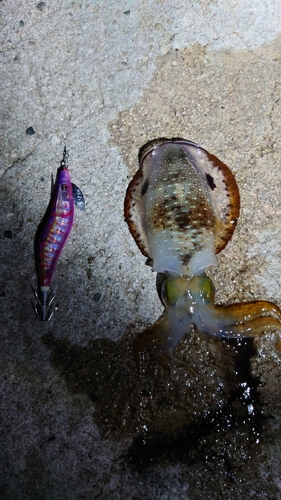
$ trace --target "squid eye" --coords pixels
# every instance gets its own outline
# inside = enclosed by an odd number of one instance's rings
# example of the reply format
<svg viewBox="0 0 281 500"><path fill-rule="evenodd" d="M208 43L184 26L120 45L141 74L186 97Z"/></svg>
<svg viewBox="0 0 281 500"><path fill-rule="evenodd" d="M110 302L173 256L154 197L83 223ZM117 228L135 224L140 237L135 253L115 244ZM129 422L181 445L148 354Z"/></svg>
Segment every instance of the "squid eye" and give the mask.
<svg viewBox="0 0 281 500"><path fill-rule="evenodd" d="M62 184L61 186L61 190L66 191L68 188L67 184Z"/></svg>
<svg viewBox="0 0 281 500"><path fill-rule="evenodd" d="M211 302L213 299L214 293L213 284L210 278L206 277L202 278L200 278L199 285L200 295L202 299L206 302Z"/></svg>
<svg viewBox="0 0 281 500"><path fill-rule="evenodd" d="M186 292L187 285L186 281L182 278L169 278L164 282L162 290L162 297L165 304L169 306L175 304Z"/></svg>

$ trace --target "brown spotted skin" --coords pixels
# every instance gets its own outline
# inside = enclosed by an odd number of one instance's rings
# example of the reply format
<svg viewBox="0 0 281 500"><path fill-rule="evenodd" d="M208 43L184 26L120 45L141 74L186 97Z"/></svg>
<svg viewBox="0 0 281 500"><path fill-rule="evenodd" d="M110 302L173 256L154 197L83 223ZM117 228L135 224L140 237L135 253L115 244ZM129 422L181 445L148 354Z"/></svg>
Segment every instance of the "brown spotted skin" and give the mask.
<svg viewBox="0 0 281 500"><path fill-rule="evenodd" d="M172 143L165 156L163 163L166 167L160 170L160 174L158 177L158 187L155 186L155 195L156 201L152 218L152 223L157 230L170 229L176 230L185 234L190 230L198 233L203 228L212 230L214 226L215 220L214 214L204 193L199 179L194 174L194 170L188 168L185 155L181 149L175 148Z"/></svg>

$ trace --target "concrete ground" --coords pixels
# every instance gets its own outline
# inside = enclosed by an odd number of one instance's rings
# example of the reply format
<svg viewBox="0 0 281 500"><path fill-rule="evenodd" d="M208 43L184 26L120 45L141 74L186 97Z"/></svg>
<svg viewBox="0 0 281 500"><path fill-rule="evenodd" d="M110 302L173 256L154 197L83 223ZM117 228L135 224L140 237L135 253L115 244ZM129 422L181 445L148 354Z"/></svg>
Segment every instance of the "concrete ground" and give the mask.
<svg viewBox="0 0 281 500"><path fill-rule="evenodd" d="M170 374L148 361L139 377L132 356L132 343L137 334L155 321L163 311L155 290L155 278L135 244L123 219L123 202L127 184L138 167L138 149L151 138L179 136L197 142L228 165L237 179L241 197L241 215L232 241L219 256L219 267L210 271L220 303L260 299L272 300L281 307L280 275L281 259L281 147L281 17L279 0L149 1L50 0L45 2L1 0L1 158L0 203L1 273L0 380L1 392L0 497L4 500L79 500L86 499L131 500L242 499L281 499L281 352L276 347L278 333L267 333L259 341L219 342L193 334L189 342L181 342L176 354L187 361L194 374L174 365ZM61 161L64 144L68 149L71 178L83 191L86 201L86 213L76 211L74 228L59 261L53 280L56 310L50 323L38 323L30 304L36 282L33 248L35 232L49 202L51 181Z"/></svg>

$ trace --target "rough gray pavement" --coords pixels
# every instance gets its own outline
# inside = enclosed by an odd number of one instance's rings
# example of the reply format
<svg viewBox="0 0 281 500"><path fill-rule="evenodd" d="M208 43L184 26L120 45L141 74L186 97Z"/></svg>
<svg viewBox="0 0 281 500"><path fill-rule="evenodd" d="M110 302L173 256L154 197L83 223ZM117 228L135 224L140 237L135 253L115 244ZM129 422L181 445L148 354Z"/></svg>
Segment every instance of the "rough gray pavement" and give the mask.
<svg viewBox="0 0 281 500"><path fill-rule="evenodd" d="M155 287L155 278L135 244L123 219L123 202L127 185L138 166L138 150L146 141L159 137L181 137L195 141L229 165L237 180L241 197L241 215L232 241L220 255L218 268L210 270L219 303L263 299L281 304L280 278L281 250L281 167L281 17L279 0L238 1L128 1L52 0L44 2L1 0L1 90L0 267L1 271L0 378L0 497L4 500L76 500L89 499L136 500L237 499L277 499L281 497L281 351L277 349L278 334L272 331L256 341L226 342L216 341L193 334L189 342L182 342L175 353L189 364L194 373L174 365L169 374L147 360L139 378L132 355L132 343L137 334L155 321L162 311ZM33 251L34 235L50 198L51 179L60 164L64 145L68 146L71 178L83 191L86 199L86 213L75 212L75 225L59 261L53 280L56 310L51 322L41 324L36 320L30 303L36 280Z"/></svg>

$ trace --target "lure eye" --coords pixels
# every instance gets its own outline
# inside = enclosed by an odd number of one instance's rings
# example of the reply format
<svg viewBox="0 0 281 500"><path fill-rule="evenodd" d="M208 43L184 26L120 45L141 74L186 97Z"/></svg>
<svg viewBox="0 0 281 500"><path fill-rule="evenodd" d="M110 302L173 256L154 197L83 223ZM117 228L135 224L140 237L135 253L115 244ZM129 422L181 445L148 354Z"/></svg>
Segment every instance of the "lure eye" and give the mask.
<svg viewBox="0 0 281 500"><path fill-rule="evenodd" d="M68 188L67 184L62 184L61 186L61 190L64 191L66 191Z"/></svg>

